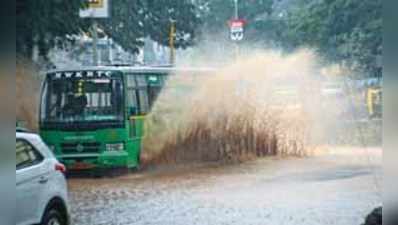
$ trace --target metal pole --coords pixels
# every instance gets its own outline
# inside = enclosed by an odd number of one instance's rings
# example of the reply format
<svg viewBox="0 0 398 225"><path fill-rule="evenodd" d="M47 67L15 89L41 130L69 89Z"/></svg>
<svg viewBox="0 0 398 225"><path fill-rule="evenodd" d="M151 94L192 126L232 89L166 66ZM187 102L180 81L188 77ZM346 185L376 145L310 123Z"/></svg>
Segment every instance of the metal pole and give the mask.
<svg viewBox="0 0 398 225"><path fill-rule="evenodd" d="M109 38L108 41L109 56L109 60L110 64L113 64L113 60L114 62L113 57L113 40Z"/></svg>
<svg viewBox="0 0 398 225"><path fill-rule="evenodd" d="M238 4L238 0L234 0L234 4L235 12L234 16L236 20L239 19ZM239 46L237 41L235 44L235 60L238 61L239 51Z"/></svg>
<svg viewBox="0 0 398 225"><path fill-rule="evenodd" d="M98 53L97 49L98 39L98 25L96 20L93 20L92 37L93 35L93 64L94 66L98 66Z"/></svg>
<svg viewBox="0 0 398 225"><path fill-rule="evenodd" d="M235 10L235 19L238 19L239 18L238 9L238 0L234 0Z"/></svg>
<svg viewBox="0 0 398 225"><path fill-rule="evenodd" d="M171 24L169 38L170 55L170 64L173 65L175 64L175 52L174 39L176 30L175 25L175 21L171 21Z"/></svg>
<svg viewBox="0 0 398 225"><path fill-rule="evenodd" d="M245 95L245 89L243 85L244 85L242 76L239 72L238 75L238 84L237 82L239 89L238 87L238 91L237 95L241 97L244 95ZM238 4L238 0L234 0L234 16L235 20L238 20L239 18ZM237 64L239 61L239 41L235 41L235 60ZM238 72L237 70L236 72Z"/></svg>

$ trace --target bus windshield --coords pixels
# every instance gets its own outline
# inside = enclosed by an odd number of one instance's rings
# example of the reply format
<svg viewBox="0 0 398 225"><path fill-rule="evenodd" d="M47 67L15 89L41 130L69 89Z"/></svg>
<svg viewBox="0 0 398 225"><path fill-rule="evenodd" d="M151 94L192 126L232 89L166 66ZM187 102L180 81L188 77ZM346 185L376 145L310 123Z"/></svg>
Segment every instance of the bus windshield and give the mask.
<svg viewBox="0 0 398 225"><path fill-rule="evenodd" d="M41 115L41 121L44 123L55 123L102 122L123 121L123 84L121 76L107 76L105 77L59 77L48 77L43 88L42 96Z"/></svg>

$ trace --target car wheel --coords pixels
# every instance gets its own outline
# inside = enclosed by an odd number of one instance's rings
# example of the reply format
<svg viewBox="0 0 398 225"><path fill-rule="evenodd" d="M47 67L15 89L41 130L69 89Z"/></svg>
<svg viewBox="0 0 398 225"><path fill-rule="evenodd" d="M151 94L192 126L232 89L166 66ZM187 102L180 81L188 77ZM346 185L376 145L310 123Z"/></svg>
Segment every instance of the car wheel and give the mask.
<svg viewBox="0 0 398 225"><path fill-rule="evenodd" d="M56 209L51 209L47 211L44 216L41 225L67 225L66 219L60 211Z"/></svg>

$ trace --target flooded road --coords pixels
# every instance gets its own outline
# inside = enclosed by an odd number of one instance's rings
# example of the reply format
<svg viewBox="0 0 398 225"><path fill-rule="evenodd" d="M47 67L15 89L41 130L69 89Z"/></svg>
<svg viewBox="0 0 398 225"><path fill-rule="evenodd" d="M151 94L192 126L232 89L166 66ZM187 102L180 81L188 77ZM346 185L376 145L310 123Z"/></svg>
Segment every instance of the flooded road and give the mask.
<svg viewBox="0 0 398 225"><path fill-rule="evenodd" d="M184 168L177 170L165 169L149 172L139 172L115 178L93 179L69 179L69 185L73 225L200 225L262 225L266 224L277 225L287 224L302 225L354 225L362 223L364 215L381 203L381 192L376 187L381 181L381 163L382 155L380 149L345 149L341 148L307 158L278 159L274 158L263 159L232 166L217 166L213 165L201 166L191 169Z"/></svg>

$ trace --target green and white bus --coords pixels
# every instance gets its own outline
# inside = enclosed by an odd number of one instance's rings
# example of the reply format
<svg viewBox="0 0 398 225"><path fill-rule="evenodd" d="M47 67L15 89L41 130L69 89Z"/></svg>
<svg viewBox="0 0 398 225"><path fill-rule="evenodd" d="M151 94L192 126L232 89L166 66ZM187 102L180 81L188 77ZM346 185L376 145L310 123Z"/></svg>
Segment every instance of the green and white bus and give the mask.
<svg viewBox="0 0 398 225"><path fill-rule="evenodd" d="M115 168L133 168L139 166L142 140L145 132L144 127L144 120L162 89L169 75L186 73L193 74L208 72L208 69L161 67L144 67L102 66L65 70L56 70L47 72L44 82L42 86L39 120L40 135L53 151L58 159L70 169Z"/></svg>

